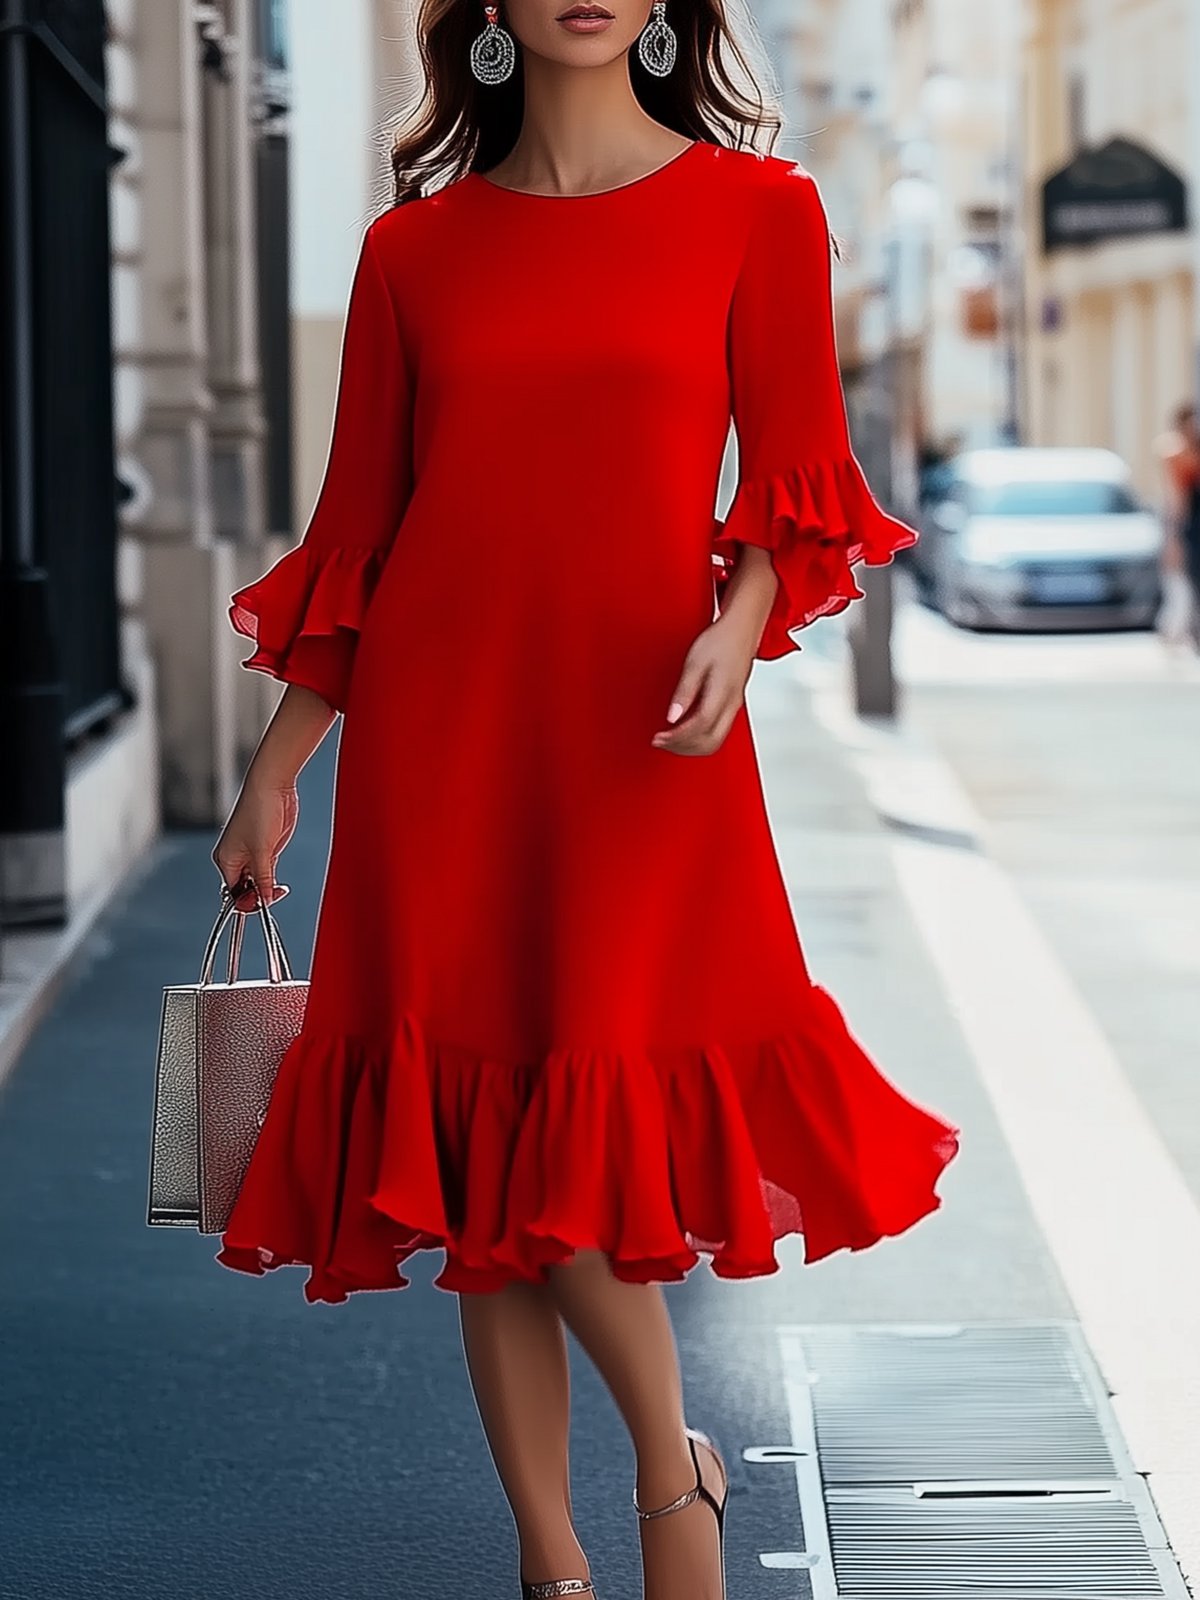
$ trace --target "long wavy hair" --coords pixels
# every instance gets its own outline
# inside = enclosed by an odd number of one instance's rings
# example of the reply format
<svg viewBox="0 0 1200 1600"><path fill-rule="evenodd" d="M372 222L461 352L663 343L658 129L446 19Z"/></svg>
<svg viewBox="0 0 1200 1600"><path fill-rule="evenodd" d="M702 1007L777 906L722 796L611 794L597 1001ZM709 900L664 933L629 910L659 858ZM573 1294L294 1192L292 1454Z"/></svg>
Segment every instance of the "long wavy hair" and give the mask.
<svg viewBox="0 0 1200 1600"><path fill-rule="evenodd" d="M480 0L421 0L417 21L417 40L424 85L420 100L395 137L392 147L395 205L414 200L471 171L488 171L508 154L517 140L523 115L524 75L520 50L513 75L503 84L485 86L476 80L468 65L471 44L485 22ZM630 76L637 99L649 116L686 137L772 153L784 123L778 104L761 86L762 65L756 70L730 22L730 0L685 0L670 19L679 39L676 68L662 79L645 71L635 49L630 52ZM742 25L748 43L757 41L750 28Z"/></svg>

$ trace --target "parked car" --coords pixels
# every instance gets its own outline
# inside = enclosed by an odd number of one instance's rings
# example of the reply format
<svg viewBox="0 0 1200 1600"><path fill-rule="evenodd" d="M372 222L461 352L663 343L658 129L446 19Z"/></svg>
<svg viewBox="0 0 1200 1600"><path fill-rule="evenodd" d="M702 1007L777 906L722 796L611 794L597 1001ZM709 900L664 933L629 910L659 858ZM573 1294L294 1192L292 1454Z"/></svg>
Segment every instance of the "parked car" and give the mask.
<svg viewBox="0 0 1200 1600"><path fill-rule="evenodd" d="M1103 449L1007 447L968 450L954 457L922 515L921 540L913 550L915 578L930 600L952 623L969 627L1062 630L1153 626L1161 598L1160 559L1163 535L1159 519L1139 502L1131 486L1129 466L1116 454Z"/></svg>

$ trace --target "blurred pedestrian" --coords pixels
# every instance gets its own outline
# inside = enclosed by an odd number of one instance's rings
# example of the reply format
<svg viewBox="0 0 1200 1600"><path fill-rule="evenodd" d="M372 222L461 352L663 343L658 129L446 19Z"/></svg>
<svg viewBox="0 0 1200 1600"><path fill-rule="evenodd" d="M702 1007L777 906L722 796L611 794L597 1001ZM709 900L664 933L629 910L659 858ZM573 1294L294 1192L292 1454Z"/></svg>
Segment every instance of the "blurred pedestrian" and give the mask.
<svg viewBox="0 0 1200 1600"><path fill-rule="evenodd" d="M1158 438L1156 448L1164 469L1163 605L1158 620L1159 629L1167 643L1178 644L1189 638L1200 649L1200 423L1195 405L1186 401L1175 411L1170 429Z"/></svg>
<svg viewBox="0 0 1200 1600"><path fill-rule="evenodd" d="M936 505L947 497L954 478L954 461L965 446L962 434L949 434L939 441L928 439L921 444L918 453L918 504L923 509Z"/></svg>
<svg viewBox="0 0 1200 1600"><path fill-rule="evenodd" d="M509 0L505 7L425 0L418 23L429 79L420 113L395 146L396 205L367 229L350 298L333 437L323 488L303 542L234 599L233 621L258 644L248 663L288 683L214 854L242 909L277 897L276 861L297 820L296 775L342 710L333 836L303 1031L284 1059L219 1259L243 1271L305 1263L311 1301L404 1285L398 1265L419 1248L446 1252L437 1286L458 1293L464 1348L482 1422L518 1528L522 1590L533 1599L594 1592L569 1499L567 1328L599 1368L632 1434L647 1600L719 1600L727 1476L719 1450L684 1422L681 1376L662 1283L683 1278L704 1254L726 1279L776 1272L775 1241L802 1229L809 1261L904 1231L938 1206L934 1185L956 1149L956 1128L906 1098L869 1060L804 964L765 811L743 692L754 662L796 649L791 631L856 599L852 561L884 562L916 536L875 503L851 450L835 352L829 224L811 176L769 152L779 120L710 65L733 48L721 0L690 0L668 21L665 0ZM741 483L714 546L712 508L732 409L740 440ZM715 596L714 549L729 573Z"/></svg>

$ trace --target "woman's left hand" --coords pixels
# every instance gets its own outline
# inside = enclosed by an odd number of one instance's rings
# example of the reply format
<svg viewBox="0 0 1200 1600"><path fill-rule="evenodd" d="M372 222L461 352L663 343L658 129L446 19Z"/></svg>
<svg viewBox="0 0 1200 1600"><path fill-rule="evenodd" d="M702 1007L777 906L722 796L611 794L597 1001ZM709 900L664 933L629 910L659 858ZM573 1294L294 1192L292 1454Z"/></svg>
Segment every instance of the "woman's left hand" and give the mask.
<svg viewBox="0 0 1200 1600"><path fill-rule="evenodd" d="M733 617L721 616L698 636L689 650L667 716L668 727L655 735L651 742L654 747L680 756L707 756L719 751L744 701L745 689L754 660L755 642L733 624Z"/></svg>

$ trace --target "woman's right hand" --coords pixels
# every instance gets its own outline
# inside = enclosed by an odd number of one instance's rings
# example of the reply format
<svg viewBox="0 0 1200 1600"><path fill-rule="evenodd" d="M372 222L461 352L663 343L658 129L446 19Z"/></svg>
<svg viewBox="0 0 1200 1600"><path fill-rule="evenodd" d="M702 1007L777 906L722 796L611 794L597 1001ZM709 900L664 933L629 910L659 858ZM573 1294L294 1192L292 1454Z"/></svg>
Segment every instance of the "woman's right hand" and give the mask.
<svg viewBox="0 0 1200 1600"><path fill-rule="evenodd" d="M299 814L298 794L294 785L275 786L256 781L251 773L248 777L213 852L213 859L226 885L232 888L247 879L253 880L254 889L240 896L236 903L239 911L254 911L259 896L268 907L287 893L289 889L276 883L276 865L279 857L294 832Z"/></svg>

